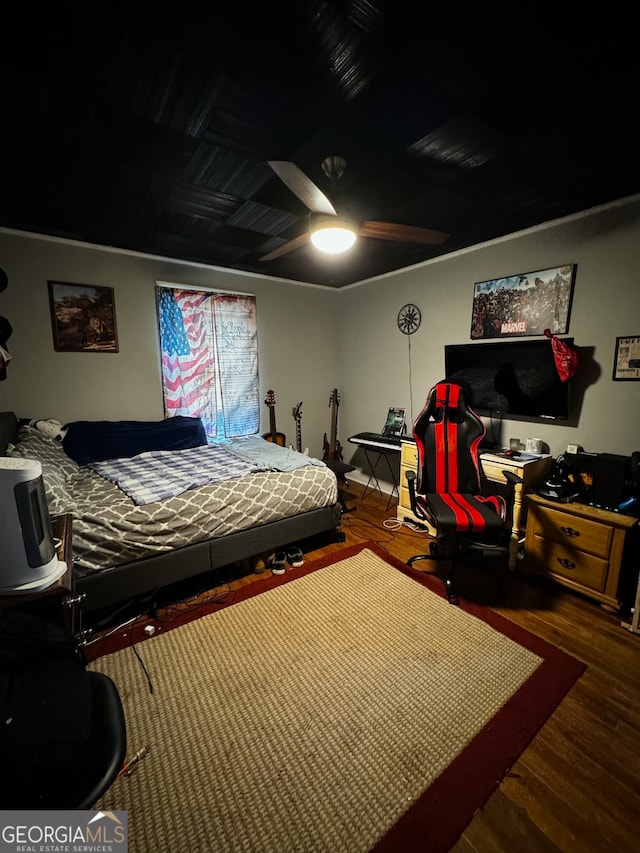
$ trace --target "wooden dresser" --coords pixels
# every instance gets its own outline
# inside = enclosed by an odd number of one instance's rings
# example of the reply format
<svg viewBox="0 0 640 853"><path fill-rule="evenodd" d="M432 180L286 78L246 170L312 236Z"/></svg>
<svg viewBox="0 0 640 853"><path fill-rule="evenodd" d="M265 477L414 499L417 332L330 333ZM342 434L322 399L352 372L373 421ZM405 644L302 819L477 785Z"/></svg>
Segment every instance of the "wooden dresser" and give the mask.
<svg viewBox="0 0 640 853"><path fill-rule="evenodd" d="M620 606L618 590L627 534L638 523L636 518L578 503L557 503L535 495L527 495L526 502L528 509L523 570L547 575L563 586L576 590L598 601L605 608L617 611Z"/></svg>

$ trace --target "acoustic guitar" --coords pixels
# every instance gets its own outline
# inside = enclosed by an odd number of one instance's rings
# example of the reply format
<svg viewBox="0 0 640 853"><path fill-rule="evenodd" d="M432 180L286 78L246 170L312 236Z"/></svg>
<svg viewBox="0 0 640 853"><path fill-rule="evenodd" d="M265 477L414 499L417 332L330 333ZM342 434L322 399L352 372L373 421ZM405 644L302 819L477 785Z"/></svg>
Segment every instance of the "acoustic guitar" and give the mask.
<svg viewBox="0 0 640 853"><path fill-rule="evenodd" d="M286 438L284 433L278 432L276 428L275 409L275 395L273 390L268 390L265 402L269 408L270 426L269 432L262 435L262 437L266 440L284 447L286 446Z"/></svg>
<svg viewBox="0 0 640 853"><path fill-rule="evenodd" d="M301 410L302 404L300 401L292 410L292 414L296 424L296 444L295 448L290 445L290 449L294 450L307 456L309 455L309 450L306 446L303 452L302 447L301 420L302 414Z"/></svg>
<svg viewBox="0 0 640 853"><path fill-rule="evenodd" d="M331 429L331 436L329 441L326 433L324 434L323 445L323 460L334 460L343 461L342 448L337 438L337 424L338 416L339 396L337 388L334 388L329 400L329 404L332 408Z"/></svg>

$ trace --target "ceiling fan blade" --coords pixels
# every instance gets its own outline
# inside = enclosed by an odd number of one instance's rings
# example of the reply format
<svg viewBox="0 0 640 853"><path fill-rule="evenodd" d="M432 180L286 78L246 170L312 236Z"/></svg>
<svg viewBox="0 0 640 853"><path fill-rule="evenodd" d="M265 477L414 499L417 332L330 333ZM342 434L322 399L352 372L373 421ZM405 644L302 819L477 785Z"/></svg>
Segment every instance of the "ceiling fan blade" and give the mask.
<svg viewBox="0 0 640 853"><path fill-rule="evenodd" d="M416 226L411 226L379 221L368 221L362 223L360 229L360 236L402 242L432 245L439 245L446 241L450 235L444 232Z"/></svg>
<svg viewBox="0 0 640 853"><path fill-rule="evenodd" d="M309 233L307 232L285 243L279 247L258 259L261 261L270 261L282 256L303 246L309 242Z"/></svg>
<svg viewBox="0 0 640 853"><path fill-rule="evenodd" d="M268 164L283 182L300 201L308 207L311 212L332 215L337 215L335 209L331 203L318 187L293 162L270 160Z"/></svg>

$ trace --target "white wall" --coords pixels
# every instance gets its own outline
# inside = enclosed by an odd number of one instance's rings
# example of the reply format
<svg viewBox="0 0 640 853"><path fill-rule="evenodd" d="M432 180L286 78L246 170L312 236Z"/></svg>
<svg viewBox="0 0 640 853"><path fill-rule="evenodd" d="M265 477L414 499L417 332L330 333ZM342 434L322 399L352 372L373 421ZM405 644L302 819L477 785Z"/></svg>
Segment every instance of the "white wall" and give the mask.
<svg viewBox="0 0 640 853"><path fill-rule="evenodd" d="M640 195L632 199L376 279L338 290L86 246L0 230L0 266L8 274L9 286L0 296L0 315L7 317L14 328L8 345L13 357L6 381L0 383L0 409L13 409L22 417L54 417L64 422L79 419L161 419L162 403L154 288L157 280L255 293L257 298L261 394L275 391L277 428L293 443L296 434L291 408L302 400L302 439L313 455L321 456L323 435L330 432L329 396L335 386L340 394L338 433L346 459L363 465L362 453L346 440L357 431L380 429L389 405L405 405L412 417L418 415L430 385L442 377L444 344L469 341L474 282L568 263L578 265L569 330L584 358L574 385L584 393L577 424L504 422L498 432L502 442L513 436L542 438L554 456L562 453L570 442L588 450L627 454L640 449L640 382L614 382L611 378L616 336L640 334ZM116 354L56 353L53 348L47 285L47 279L114 287L120 352ZM420 330L408 339L395 324L399 308L409 301L419 305L424 318ZM268 408L262 407L262 431L268 430Z"/></svg>

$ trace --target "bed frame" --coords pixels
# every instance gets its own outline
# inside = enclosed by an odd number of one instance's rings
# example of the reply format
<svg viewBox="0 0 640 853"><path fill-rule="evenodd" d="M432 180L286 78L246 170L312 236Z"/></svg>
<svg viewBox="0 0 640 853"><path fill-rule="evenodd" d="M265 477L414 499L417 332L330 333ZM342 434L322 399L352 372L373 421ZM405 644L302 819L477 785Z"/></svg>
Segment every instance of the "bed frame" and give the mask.
<svg viewBox="0 0 640 853"><path fill-rule="evenodd" d="M152 593L162 588L261 554L280 549L293 542L298 542L323 533L333 541L338 541L342 513L340 503L335 504L246 530L191 545L111 568L88 571L75 569L73 594L79 601L79 606L83 614L116 606ZM9 443L15 443L19 422L14 412L0 412L0 455L4 454Z"/></svg>

